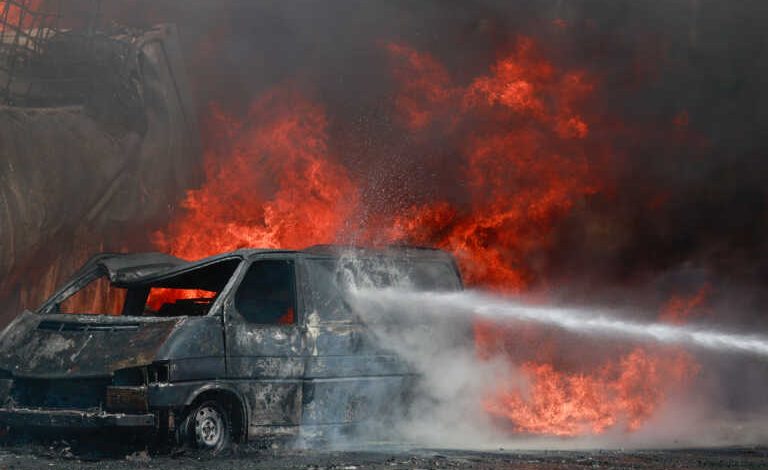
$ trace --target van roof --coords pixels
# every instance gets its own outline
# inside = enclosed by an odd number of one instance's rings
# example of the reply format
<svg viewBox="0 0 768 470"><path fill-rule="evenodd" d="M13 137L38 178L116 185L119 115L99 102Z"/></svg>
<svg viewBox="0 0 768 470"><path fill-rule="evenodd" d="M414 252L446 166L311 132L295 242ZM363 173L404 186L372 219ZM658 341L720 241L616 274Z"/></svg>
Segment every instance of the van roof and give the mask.
<svg viewBox="0 0 768 470"><path fill-rule="evenodd" d="M189 261L160 252L132 253L104 253L93 256L83 269L97 265L103 269L111 281L117 284L132 284L173 275L233 258L248 258L255 255L269 253L303 254L311 257L334 258L342 256L412 258L437 259L453 262L453 257L446 252L435 248L400 245L380 247L369 247L338 245L316 245L300 250L244 248L211 256L199 260Z"/></svg>

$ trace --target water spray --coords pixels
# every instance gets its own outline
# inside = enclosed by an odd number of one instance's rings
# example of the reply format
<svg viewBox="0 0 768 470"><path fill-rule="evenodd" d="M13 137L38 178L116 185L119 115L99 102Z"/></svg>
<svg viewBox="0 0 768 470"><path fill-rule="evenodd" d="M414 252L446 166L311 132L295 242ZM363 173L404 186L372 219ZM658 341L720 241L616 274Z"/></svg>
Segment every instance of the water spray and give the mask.
<svg viewBox="0 0 768 470"><path fill-rule="evenodd" d="M596 309L575 308L556 306L535 306L479 292L470 291L445 293L437 292L423 292L399 289L358 289L353 291L354 302L362 309L373 307L378 311L417 312L427 312L440 315L475 315L498 320L520 320L552 326L587 335L598 336L618 335L645 341L652 341L665 344L685 345L723 352L728 351L768 357L768 337L760 335L748 335L722 332L690 325L682 326L659 323L644 323L622 319L618 314Z"/></svg>

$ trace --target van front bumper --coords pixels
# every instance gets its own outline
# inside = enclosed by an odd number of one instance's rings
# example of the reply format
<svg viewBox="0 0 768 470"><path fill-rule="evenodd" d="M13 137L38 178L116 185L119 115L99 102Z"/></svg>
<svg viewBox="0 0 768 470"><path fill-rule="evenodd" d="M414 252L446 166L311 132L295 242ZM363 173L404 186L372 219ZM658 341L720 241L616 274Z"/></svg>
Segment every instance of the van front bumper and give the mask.
<svg viewBox="0 0 768 470"><path fill-rule="evenodd" d="M58 428L105 428L110 427L133 428L141 428L154 427L156 418L152 413L143 414L111 413L100 411L69 410L30 408L8 408L2 407L0 411L0 423L13 427Z"/></svg>

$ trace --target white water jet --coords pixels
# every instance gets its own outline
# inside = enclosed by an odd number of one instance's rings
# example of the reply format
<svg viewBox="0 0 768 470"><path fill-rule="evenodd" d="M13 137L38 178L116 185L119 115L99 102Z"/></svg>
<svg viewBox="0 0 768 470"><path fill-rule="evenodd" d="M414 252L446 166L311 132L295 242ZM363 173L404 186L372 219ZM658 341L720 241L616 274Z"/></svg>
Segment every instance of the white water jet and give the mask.
<svg viewBox="0 0 768 470"><path fill-rule="evenodd" d="M761 335L749 335L729 333L689 325L681 326L658 323L643 323L622 319L617 315L605 311L553 306L538 306L521 303L484 293L469 291L444 293L436 292L423 292L399 289L354 289L351 293L358 311L362 313L366 311L406 313L428 313L434 315L477 315L494 319L520 320L558 327L566 330L594 336L622 336L644 341L652 341L665 344L686 345L712 350L745 353L768 357L768 337Z"/></svg>

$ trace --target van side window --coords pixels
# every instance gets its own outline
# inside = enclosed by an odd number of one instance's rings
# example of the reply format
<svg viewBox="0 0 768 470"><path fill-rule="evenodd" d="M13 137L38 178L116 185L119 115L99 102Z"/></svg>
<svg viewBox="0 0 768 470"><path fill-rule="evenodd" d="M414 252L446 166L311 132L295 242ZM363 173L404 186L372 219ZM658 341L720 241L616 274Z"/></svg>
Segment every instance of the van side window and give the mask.
<svg viewBox="0 0 768 470"><path fill-rule="evenodd" d="M254 262L248 270L235 296L235 307L248 322L258 324L268 324L285 325L294 324L296 320L296 308L294 282L294 266L292 261L286 260L264 260Z"/></svg>

